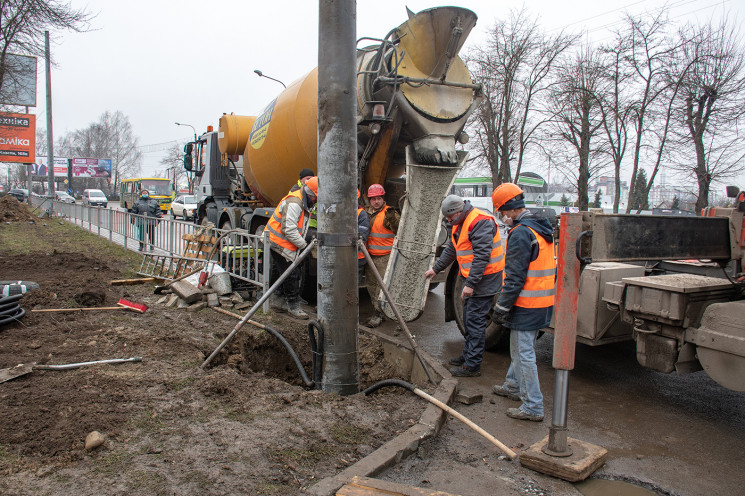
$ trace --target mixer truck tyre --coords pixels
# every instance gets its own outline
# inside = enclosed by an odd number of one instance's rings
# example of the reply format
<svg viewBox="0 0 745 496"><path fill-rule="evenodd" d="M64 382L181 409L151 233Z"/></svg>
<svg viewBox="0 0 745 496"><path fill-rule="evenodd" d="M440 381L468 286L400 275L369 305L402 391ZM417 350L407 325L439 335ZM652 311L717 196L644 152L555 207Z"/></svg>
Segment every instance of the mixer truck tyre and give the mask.
<svg viewBox="0 0 745 496"><path fill-rule="evenodd" d="M510 330L493 321L488 320L485 335L485 348L488 350L501 351L509 349L509 342ZM459 274L455 282L452 294L455 313L455 320L462 335L465 335L465 328L463 314L463 303L460 297L463 287L465 279Z"/></svg>

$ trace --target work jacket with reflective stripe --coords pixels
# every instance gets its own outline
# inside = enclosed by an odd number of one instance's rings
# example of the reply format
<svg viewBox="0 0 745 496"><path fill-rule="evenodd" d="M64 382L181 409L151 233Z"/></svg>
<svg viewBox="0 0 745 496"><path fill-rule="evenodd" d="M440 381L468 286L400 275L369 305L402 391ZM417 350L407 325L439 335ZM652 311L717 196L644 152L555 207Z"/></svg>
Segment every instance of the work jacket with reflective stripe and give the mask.
<svg viewBox="0 0 745 496"><path fill-rule="evenodd" d="M297 190L290 193L284 197L275 209L274 213L268 222L266 228L269 232L271 242L283 248L293 251L297 251L298 247L288 239L286 235L282 230L282 224L283 214L286 210L289 202L298 203L301 207L302 211L299 217L297 225L298 232L302 233L305 216L305 210L302 206L303 205L302 194L302 190Z"/></svg>
<svg viewBox="0 0 745 496"><path fill-rule="evenodd" d="M385 216L385 212L390 206L386 205L380 210L372 215L374 218L371 227L367 243L367 249L372 256L380 256L390 254L395 236L394 232L384 227L383 223Z"/></svg>
<svg viewBox="0 0 745 496"><path fill-rule="evenodd" d="M484 221L493 223L495 233L491 240L491 250L488 262L483 272L483 275L494 274L503 270L504 266L504 254L499 231L496 221L493 216L477 208L473 208L467 215L461 226L459 232L454 231L452 235L452 242L456 251L456 255L462 277L468 278L474 258L474 249L470 236L473 225L478 222Z"/></svg>
<svg viewBox="0 0 745 496"><path fill-rule="evenodd" d="M522 228L526 228L531 230L536 238L538 245L538 257L529 264L527 274L524 285L515 303L516 306L527 308L546 308L554 305L555 293L556 262L554 256L553 243L549 243L533 229L528 226L522 226Z"/></svg>
<svg viewBox="0 0 745 496"><path fill-rule="evenodd" d="M466 231L468 239L474 247L474 257L468 275L463 283L474 290L473 296L492 296L500 292L502 281L502 272L488 274L484 273L493 253L493 240L497 234L498 230L493 220L482 219L476 222L472 222ZM452 235L447 238L446 245L439 257L432 267L435 273L439 273L458 260ZM471 213L474 208L466 199L464 210L451 228L455 233L456 239L463 231L464 221Z"/></svg>
<svg viewBox="0 0 745 496"><path fill-rule="evenodd" d="M553 227L547 219L535 217L526 209L515 220L515 226L510 230L507 241L505 257L504 285L495 306L495 312L505 314L504 325L513 330L523 330L528 331L539 330L548 326L552 316L553 306L543 307L523 307L515 304L525 287L528 271L532 268L540 271L538 264L532 264L541 256L546 257L548 251L553 258ZM540 238L544 243L539 242Z"/></svg>

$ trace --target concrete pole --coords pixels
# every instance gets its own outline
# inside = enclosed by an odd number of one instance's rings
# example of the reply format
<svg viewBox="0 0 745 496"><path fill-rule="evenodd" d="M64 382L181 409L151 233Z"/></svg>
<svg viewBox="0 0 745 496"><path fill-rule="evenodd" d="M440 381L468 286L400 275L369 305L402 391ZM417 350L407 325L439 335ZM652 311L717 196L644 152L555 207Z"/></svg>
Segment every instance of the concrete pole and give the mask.
<svg viewBox="0 0 745 496"><path fill-rule="evenodd" d="M356 200L357 178L356 94L355 62L356 58L356 0L319 0L318 138L318 170L319 180L318 219L318 317L325 334L325 341L322 390L343 395L356 394L359 390L358 340L359 308L357 277L357 237Z"/></svg>
<svg viewBox="0 0 745 496"><path fill-rule="evenodd" d="M52 115L51 77L50 48L50 44L49 31L45 31L45 57L46 79L46 95L47 147L47 155L48 179L49 185L47 194L51 195L53 201L55 196L54 179L54 165Z"/></svg>

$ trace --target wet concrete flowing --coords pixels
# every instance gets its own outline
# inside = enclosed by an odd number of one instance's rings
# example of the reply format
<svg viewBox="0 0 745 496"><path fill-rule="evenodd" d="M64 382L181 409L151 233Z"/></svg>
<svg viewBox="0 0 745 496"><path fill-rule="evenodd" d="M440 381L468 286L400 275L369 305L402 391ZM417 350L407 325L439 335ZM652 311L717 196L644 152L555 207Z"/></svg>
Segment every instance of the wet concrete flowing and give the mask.
<svg viewBox="0 0 745 496"><path fill-rule="evenodd" d="M641 367L636 361L634 343L621 343L602 347L577 346L575 368L570 374L568 422L569 436L604 447L609 451L608 462L595 473L596 478L621 480L631 483L628 489L643 488L655 494L688 495L741 494L745 481L745 459L741 453L745 443L745 393L727 390L701 372L681 376L661 374ZM425 444L417 453L380 477L389 480L467 496L489 494L531 494L576 495L581 493L572 484L522 468L519 463L502 460L494 447L451 419L435 439ZM491 394L491 386L502 382L509 363L508 352L486 352L482 366L482 377L460 379L460 390L483 395L483 401L472 405L454 404L456 409L518 452L548 436L552 409L554 374L552 367L552 335L546 334L537 341L537 362L545 404L546 419L542 424L506 418L505 410L520 403ZM454 322L443 323L444 298L441 287L430 293L423 317L408 325L421 348L442 361L460 353L464 341ZM395 325L387 321L386 331L396 333Z"/></svg>

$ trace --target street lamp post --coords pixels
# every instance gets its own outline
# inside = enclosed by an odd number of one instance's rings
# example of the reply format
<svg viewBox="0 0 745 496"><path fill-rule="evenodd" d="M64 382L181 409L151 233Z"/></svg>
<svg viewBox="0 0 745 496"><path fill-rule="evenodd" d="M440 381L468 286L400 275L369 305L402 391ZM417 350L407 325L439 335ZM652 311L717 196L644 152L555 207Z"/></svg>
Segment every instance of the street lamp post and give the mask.
<svg viewBox="0 0 745 496"><path fill-rule="evenodd" d="M196 143L197 139L197 134L196 129L192 125L184 123L175 122L176 125L181 126L186 126L191 127L194 133L194 140Z"/></svg>
<svg viewBox="0 0 745 496"><path fill-rule="evenodd" d="M282 86L286 88L286 84L279 80L266 75L260 70L257 69L253 71L260 77L263 77L277 82L281 84L282 84Z"/></svg>

